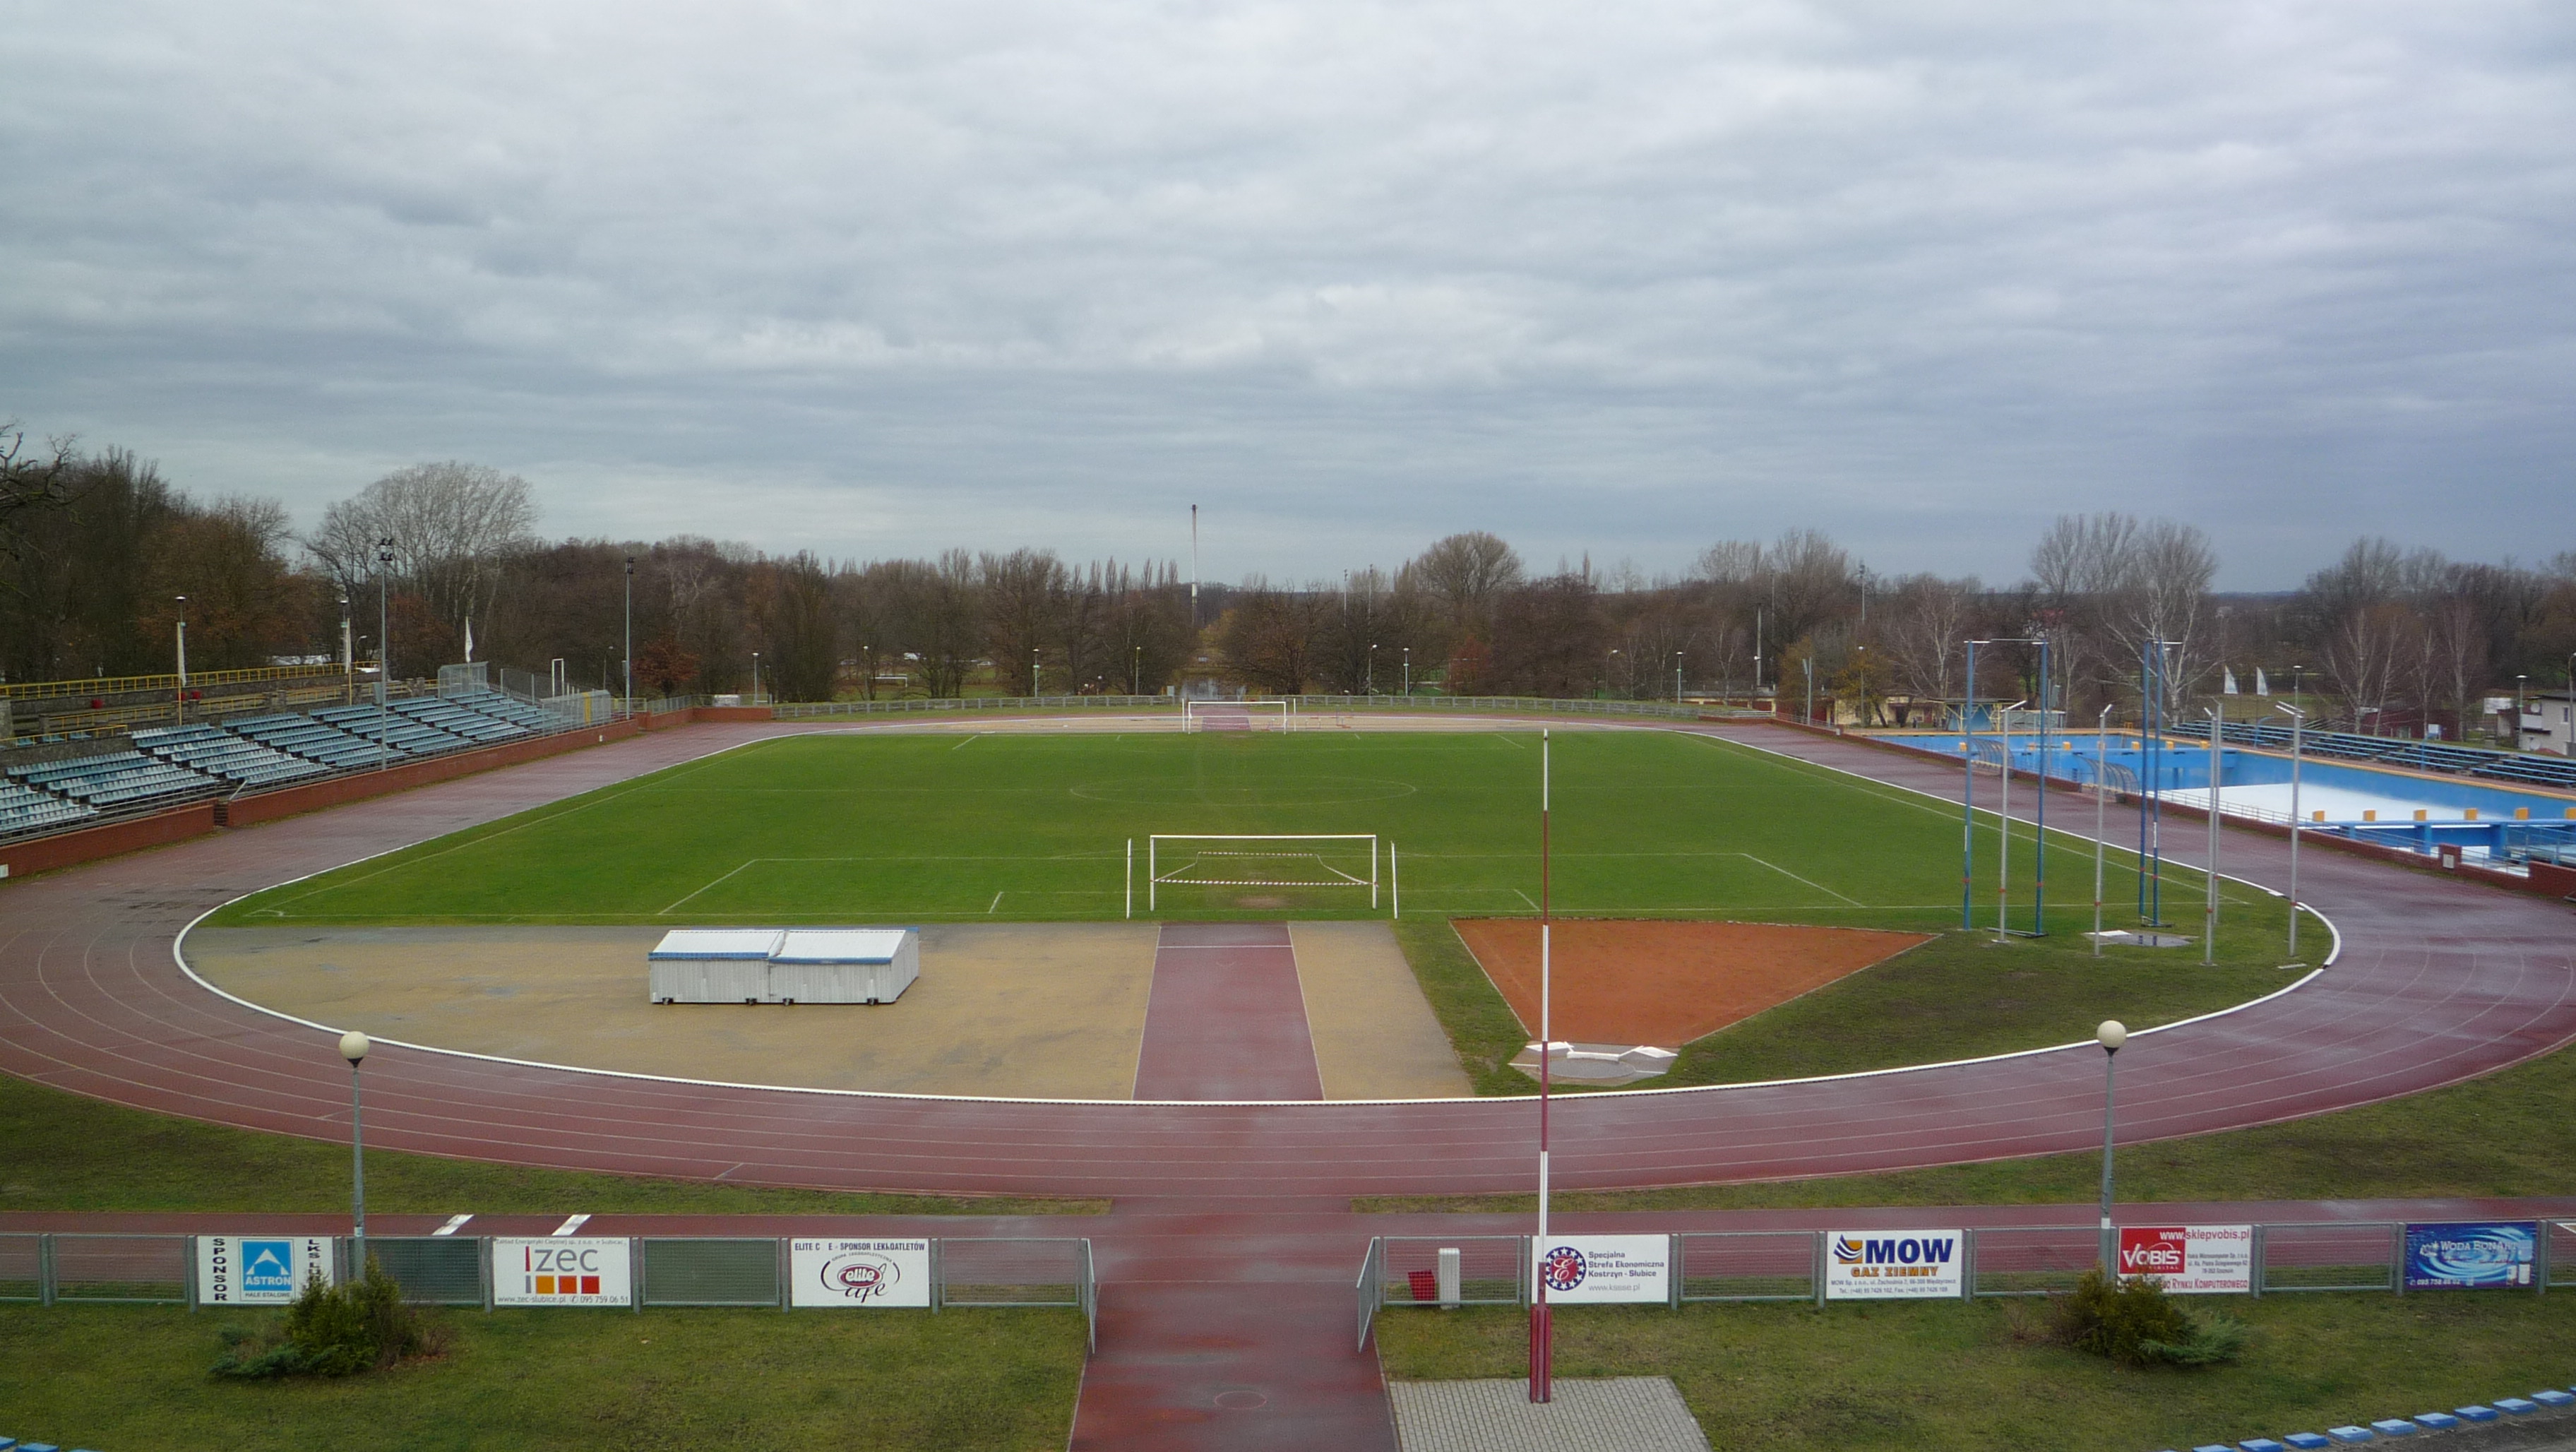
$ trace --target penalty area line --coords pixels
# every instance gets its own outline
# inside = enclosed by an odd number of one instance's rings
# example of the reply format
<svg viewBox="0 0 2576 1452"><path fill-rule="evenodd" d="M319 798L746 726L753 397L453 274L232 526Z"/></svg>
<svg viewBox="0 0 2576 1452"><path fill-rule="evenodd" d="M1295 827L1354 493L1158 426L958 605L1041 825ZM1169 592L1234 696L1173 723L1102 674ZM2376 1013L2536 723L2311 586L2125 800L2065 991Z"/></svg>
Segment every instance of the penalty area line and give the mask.
<svg viewBox="0 0 2576 1452"><path fill-rule="evenodd" d="M997 911L998 906L1004 895L1004 891L997 891L994 896L986 911L987 916L993 915Z"/></svg>
<svg viewBox="0 0 2576 1452"><path fill-rule="evenodd" d="M656 916L668 915L689 901L754 865L764 859L748 859L740 865L681 898L659 912Z"/></svg>

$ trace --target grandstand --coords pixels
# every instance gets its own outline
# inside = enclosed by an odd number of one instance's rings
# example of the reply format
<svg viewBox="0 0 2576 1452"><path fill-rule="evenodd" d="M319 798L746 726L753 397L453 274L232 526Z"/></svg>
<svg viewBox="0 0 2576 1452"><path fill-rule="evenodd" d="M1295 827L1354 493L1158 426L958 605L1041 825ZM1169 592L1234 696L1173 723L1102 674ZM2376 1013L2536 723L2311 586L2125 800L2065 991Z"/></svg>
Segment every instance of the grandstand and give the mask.
<svg viewBox="0 0 2576 1452"><path fill-rule="evenodd" d="M228 721L140 729L130 736L130 749L117 750L106 735L93 754L12 763L0 779L0 838L60 831L106 816L127 815L214 797L239 795L395 762L520 740L563 729L569 722L543 708L480 686L449 695L413 697L378 705L337 706L311 715L281 712ZM20 743L49 751L92 739L86 732Z"/></svg>
<svg viewBox="0 0 2576 1452"><path fill-rule="evenodd" d="M201 725L138 731L131 738L137 749L165 761L251 789L324 775L328 768L315 761L295 756L212 725Z"/></svg>

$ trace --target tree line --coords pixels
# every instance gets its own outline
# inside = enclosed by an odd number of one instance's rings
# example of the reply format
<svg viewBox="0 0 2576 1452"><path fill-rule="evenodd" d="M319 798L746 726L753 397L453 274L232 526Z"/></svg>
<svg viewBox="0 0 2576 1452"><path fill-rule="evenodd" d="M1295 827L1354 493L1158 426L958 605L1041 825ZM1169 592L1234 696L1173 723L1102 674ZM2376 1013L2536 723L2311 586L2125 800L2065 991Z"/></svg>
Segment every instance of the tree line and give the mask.
<svg viewBox="0 0 2576 1452"><path fill-rule="evenodd" d="M631 639L635 690L660 696L764 690L781 700L965 694L1154 694L1197 681L1269 694L1396 692L1634 698L1779 694L1890 725L1917 723L1968 692L1966 642L1980 640L1978 697L2039 698L2039 639L2048 641L2048 697L2080 722L2110 704L2134 719L2142 654L2160 654L2175 709L2217 693L2229 672L2297 683L2330 722L2367 730L2469 729L2487 696L2516 682L2563 683L2576 645L2576 552L2533 566L2462 562L2365 538L2289 593L2221 595L2213 544L2190 524L2111 513L2058 517L2039 532L2023 580L2002 586L1934 573L1883 576L1817 530L1712 544L1677 578L1566 561L1542 574L1493 533L1457 532L1399 563L1320 579L1192 586L1175 560L1068 561L1050 549L948 550L932 558L839 561L684 536L649 542L541 539L532 486L481 465L433 462L394 472L327 508L313 529L298 533L276 500L191 497L127 451L40 447L0 429L0 670L18 680L167 671L173 622L188 618L191 664L206 669L339 654L344 628L360 659L374 659L387 617L395 676L423 678L466 652L545 676L558 661L574 686L624 689Z"/></svg>

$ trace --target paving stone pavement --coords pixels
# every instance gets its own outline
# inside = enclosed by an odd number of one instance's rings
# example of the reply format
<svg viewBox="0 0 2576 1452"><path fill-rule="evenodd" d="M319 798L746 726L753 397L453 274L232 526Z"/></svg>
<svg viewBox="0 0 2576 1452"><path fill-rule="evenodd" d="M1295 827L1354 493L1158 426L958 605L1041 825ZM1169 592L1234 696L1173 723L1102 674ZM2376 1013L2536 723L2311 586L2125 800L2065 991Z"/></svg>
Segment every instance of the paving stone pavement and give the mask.
<svg viewBox="0 0 2576 1452"><path fill-rule="evenodd" d="M1542 1405L1527 1401L1527 1382L1518 1379L1388 1383L1401 1452L1709 1452L1709 1444L1668 1377L1555 1380L1552 1401Z"/></svg>

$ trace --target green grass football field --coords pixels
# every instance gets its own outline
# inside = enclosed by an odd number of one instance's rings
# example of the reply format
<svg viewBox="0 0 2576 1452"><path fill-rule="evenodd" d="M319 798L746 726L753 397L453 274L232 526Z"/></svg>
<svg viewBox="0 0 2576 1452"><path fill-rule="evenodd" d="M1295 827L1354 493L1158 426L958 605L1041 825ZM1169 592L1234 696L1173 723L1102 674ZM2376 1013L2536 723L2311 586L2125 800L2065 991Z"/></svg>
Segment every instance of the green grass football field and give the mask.
<svg viewBox="0 0 2576 1452"><path fill-rule="evenodd" d="M1374 913L1365 887L1159 887L1154 917L1349 918L1385 915L1398 877L1407 917L1534 913L1539 895L1539 739L1535 733L1306 733L1282 735L815 735L744 747L256 896L225 911L221 923L781 923L1116 919L1127 910L1128 842L1135 842L1135 914L1147 917L1147 836L1158 833L1376 833L1396 854ZM1563 732L1553 739L1553 907L1567 915L1699 916L1934 930L1958 926L1960 829L1956 807L1703 737L1653 731ZM1297 881L1369 875L1366 846L1326 845L1271 859L1176 854L1181 873ZM2048 857L2053 935L2090 927L2091 849L2059 838ZM2016 926L2026 926L2035 857L2027 827L2015 828ZM1980 921L1991 923L1996 834L1990 818L1978 826ZM2230 886L2230 914L2249 929L2280 914L2270 898ZM2198 879L2169 872L2166 898L2197 921ZM2116 927L2135 878L2115 850L2108 888Z"/></svg>

